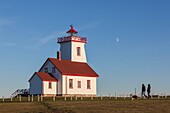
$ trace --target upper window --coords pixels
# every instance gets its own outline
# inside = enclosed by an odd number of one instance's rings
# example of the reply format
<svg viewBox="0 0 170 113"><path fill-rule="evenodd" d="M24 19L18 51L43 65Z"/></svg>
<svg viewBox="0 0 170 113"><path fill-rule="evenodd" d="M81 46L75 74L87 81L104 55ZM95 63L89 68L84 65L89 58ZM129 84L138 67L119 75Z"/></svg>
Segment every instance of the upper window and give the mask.
<svg viewBox="0 0 170 113"><path fill-rule="evenodd" d="M52 89L52 82L49 82L49 87L47 88Z"/></svg>
<svg viewBox="0 0 170 113"><path fill-rule="evenodd" d="M81 48L79 47L77 47L77 56L81 56Z"/></svg>
<svg viewBox="0 0 170 113"><path fill-rule="evenodd" d="M48 68L45 68L45 72L48 73Z"/></svg>
<svg viewBox="0 0 170 113"><path fill-rule="evenodd" d="M69 79L69 88L71 88L72 90L73 86L73 79Z"/></svg>
<svg viewBox="0 0 170 113"><path fill-rule="evenodd" d="M52 67L52 73L55 73L56 69L55 67Z"/></svg>
<svg viewBox="0 0 170 113"><path fill-rule="evenodd" d="M90 80L87 80L87 89L91 89L91 85Z"/></svg>
<svg viewBox="0 0 170 113"><path fill-rule="evenodd" d="M77 84L77 88L81 88L81 81L78 81Z"/></svg>

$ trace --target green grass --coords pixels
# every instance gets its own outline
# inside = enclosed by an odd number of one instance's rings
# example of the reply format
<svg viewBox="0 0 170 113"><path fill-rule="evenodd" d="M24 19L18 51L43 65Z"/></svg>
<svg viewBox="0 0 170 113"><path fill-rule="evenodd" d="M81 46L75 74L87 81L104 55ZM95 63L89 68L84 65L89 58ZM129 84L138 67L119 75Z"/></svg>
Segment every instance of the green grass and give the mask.
<svg viewBox="0 0 170 113"><path fill-rule="evenodd" d="M110 101L110 98L106 98L106 97L101 100L101 98L93 98L93 100L90 99L92 98L83 98L83 100L80 98L76 101L74 97L72 102L69 97L67 101L66 100L65 102L63 97L58 97L57 96L56 101L52 101L52 97L50 98L45 98L44 97L43 102L36 102L38 101L31 102L27 102L27 98L22 98L25 99L25 102L21 102L15 101L11 102L7 101L3 102L0 102L0 113L26 113L24 112L30 113L28 112L37 113L41 113L39 112L46 113L90 113L88 112L93 113L169 113L170 111L170 100L168 99L154 99L150 100L146 99L140 100L134 100L119 98L116 101L113 97Z"/></svg>

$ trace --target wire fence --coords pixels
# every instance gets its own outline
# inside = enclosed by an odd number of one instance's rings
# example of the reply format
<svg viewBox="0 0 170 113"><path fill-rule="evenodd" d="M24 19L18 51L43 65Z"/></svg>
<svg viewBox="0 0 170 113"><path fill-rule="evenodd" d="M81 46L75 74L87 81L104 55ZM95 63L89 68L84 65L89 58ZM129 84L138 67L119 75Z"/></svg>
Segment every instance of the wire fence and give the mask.
<svg viewBox="0 0 170 113"><path fill-rule="evenodd" d="M136 100L134 99L138 100L149 99L145 97L134 96L136 97L128 95L126 95L122 94L124 95L118 95L117 97L116 93L114 96L110 95L106 96L102 95L98 96L87 96L89 97L83 96L77 96L73 95L67 96L57 96L47 97L40 95L35 96L33 95L23 96L19 95L16 97L7 98L3 97L0 98L0 102L34 102L51 101L55 101L53 102L58 101L97 101L101 100L99 101L105 100L103 101L119 100ZM170 96L168 95L152 95L150 99L170 99Z"/></svg>

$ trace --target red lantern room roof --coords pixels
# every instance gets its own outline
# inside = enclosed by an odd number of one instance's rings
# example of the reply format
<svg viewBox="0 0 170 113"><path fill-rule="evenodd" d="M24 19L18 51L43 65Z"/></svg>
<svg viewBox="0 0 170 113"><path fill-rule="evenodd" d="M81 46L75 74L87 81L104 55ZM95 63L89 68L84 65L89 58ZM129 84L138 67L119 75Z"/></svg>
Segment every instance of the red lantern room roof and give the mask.
<svg viewBox="0 0 170 113"><path fill-rule="evenodd" d="M79 33L74 29L73 25L70 25L71 29L65 33L75 34Z"/></svg>

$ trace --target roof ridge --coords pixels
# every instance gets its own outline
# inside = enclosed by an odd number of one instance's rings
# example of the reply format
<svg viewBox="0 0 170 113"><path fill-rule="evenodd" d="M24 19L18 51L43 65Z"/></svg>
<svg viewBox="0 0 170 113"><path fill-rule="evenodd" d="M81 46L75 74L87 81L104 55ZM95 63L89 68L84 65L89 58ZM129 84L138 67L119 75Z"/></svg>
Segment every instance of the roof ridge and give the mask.
<svg viewBox="0 0 170 113"><path fill-rule="evenodd" d="M73 63L80 63L87 64L89 63L83 62L79 62L68 60L59 60L56 58L47 58L50 59L61 61L67 61Z"/></svg>

